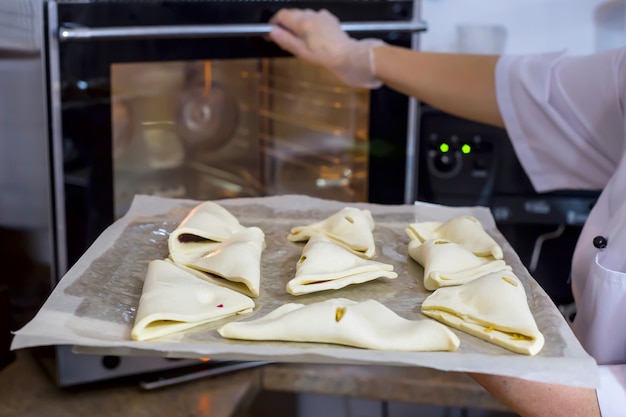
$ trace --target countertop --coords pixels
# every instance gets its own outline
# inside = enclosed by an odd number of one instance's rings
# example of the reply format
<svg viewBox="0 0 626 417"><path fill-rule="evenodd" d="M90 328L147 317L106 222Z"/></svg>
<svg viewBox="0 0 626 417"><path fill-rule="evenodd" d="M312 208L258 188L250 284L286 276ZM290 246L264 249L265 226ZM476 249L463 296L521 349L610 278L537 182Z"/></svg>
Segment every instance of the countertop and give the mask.
<svg viewBox="0 0 626 417"><path fill-rule="evenodd" d="M187 416L202 417L206 416L217 417L245 416L248 408L260 390L261 373L257 370L223 375L219 378L208 378L153 391L141 390L137 384L106 384L84 388L60 389L28 351L17 351L17 359L0 372L0 417L40 417L123 416L144 417L166 416L170 417Z"/></svg>
<svg viewBox="0 0 626 417"><path fill-rule="evenodd" d="M151 391L141 390L137 384L121 383L100 384L96 387L64 389L58 388L29 351L18 351L17 359L0 372L0 416L7 417L45 416L56 417L131 415L135 417L148 416L169 416L254 417L254 402L266 392L285 392L341 395L380 400L409 402L418 404L506 411L509 410L465 374L418 367L342 365L292 364L275 363L222 375L200 379Z"/></svg>

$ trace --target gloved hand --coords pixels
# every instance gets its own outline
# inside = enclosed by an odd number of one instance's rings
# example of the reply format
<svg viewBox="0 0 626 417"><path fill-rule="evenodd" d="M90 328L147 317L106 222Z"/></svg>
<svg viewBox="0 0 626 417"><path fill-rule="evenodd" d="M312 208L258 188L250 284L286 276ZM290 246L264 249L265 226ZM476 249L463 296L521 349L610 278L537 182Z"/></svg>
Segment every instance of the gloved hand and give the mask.
<svg viewBox="0 0 626 417"><path fill-rule="evenodd" d="M276 25L270 33L270 38L282 48L300 58L312 63L326 67L347 84L355 87L376 88L381 86L382 82L375 77L375 72L372 49L385 43L381 40L375 39L356 40L350 37L343 31L337 18L326 10L322 10L318 12L308 9L283 9L270 19L270 23Z"/></svg>

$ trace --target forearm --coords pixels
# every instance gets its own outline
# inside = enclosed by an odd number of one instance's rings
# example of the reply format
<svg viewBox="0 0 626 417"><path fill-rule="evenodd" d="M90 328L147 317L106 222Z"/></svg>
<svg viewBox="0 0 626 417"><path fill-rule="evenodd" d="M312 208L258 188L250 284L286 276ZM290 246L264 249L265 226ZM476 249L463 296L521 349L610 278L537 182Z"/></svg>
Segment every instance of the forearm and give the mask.
<svg viewBox="0 0 626 417"><path fill-rule="evenodd" d="M495 67L499 57L494 55L476 55L418 52L408 49L386 45L375 48L373 52L375 75L388 86L400 92L413 97L443 111L462 117L492 125L503 127L503 121L497 103L495 87Z"/></svg>
<svg viewBox="0 0 626 417"><path fill-rule="evenodd" d="M466 118L497 126L503 127L503 121L497 104L495 82L495 70L499 56L456 54L428 53L384 44L380 46L381 41L373 39L358 40L349 37L342 29L337 18L324 9L318 12L312 10L282 9L269 20L274 26L269 36L282 48L311 63L326 67L348 85L369 88L378 86L381 81L401 93L412 96L441 110Z"/></svg>
<svg viewBox="0 0 626 417"><path fill-rule="evenodd" d="M545 416L558 417L601 417L595 390L585 388L535 382L521 379L482 374L469 374L473 378L495 397L499 399L521 417L541 417Z"/></svg>

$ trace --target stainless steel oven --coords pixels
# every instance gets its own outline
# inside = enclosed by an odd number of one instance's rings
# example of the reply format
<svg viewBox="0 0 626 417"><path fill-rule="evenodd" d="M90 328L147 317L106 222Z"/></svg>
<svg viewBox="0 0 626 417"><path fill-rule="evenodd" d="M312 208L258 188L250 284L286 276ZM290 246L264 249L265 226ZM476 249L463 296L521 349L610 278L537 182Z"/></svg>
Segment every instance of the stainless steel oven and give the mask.
<svg viewBox="0 0 626 417"><path fill-rule="evenodd" d="M25 238L20 255L25 262L38 266L27 273L18 267L9 282L13 303L28 318L28 307L34 307L104 229L127 210L134 194L151 194L202 200L297 193L344 201L367 201L377 203L412 203L415 199L414 170L418 119L416 102L385 87L372 91L347 87L323 69L295 60L267 39L269 17L282 7L325 8L336 14L354 37L382 37L387 43L418 48L419 33L424 30L417 0L231 1L223 0L5 0L0 6L0 29L0 49L10 53L1 82L0 108L8 124L2 126L0 161L4 162L0 226L7 243L15 231ZM59 384L66 385L174 366L170 360L115 358L71 354L64 348L57 351ZM41 285L41 277L47 275L48 285ZM38 278L40 284L26 284Z"/></svg>

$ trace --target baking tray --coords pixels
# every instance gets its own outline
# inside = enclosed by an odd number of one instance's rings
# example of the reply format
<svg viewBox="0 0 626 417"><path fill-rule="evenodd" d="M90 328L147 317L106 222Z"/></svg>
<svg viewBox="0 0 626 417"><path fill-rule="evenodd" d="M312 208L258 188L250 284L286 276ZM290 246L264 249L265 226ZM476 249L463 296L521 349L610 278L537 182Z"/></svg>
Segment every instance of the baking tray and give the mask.
<svg viewBox="0 0 626 417"><path fill-rule="evenodd" d="M47 345L74 345L77 353L88 353L193 358L210 357L216 359L306 363L400 365L413 365L451 371L481 372L577 386L596 387L597 381L595 361L581 347L567 323L549 297L528 272L513 249L498 230L489 210L484 207L450 207L424 203L412 205L383 205L332 201L297 195L217 200L245 226L259 226L264 232L267 245L263 253L261 290L253 314L224 319L158 340L138 342L131 339L130 335L149 260L167 258L167 239L169 234L199 201L136 196L129 212L106 230L61 280L35 318L15 334L11 349ZM524 284L530 308L546 341L542 351L534 356L520 355L454 329L462 342L457 352L407 352L370 350L330 344L229 340L221 337L215 330L228 321L258 318L287 302L309 303L339 297L360 301L374 298L407 319L422 319L420 305L430 293L422 285L423 270L407 253L409 239L405 230L409 223L420 221L444 221L461 213L476 216L491 236L502 246L505 260ZM285 292L285 285L294 275L303 244L287 241L290 228L321 220L347 206L371 210L375 222L376 260L392 264L399 276L395 279L380 279L338 290L295 296Z"/></svg>

